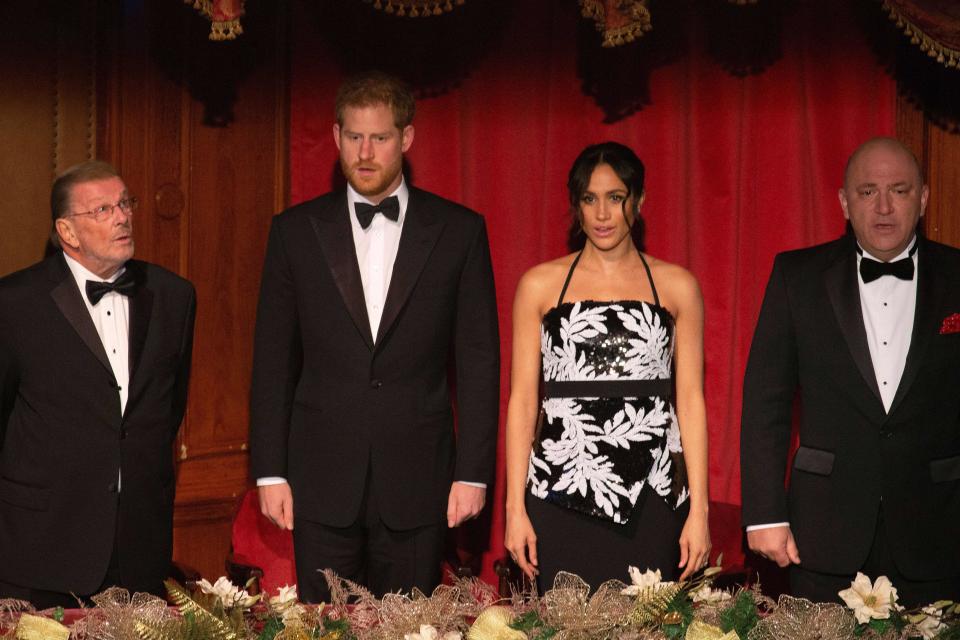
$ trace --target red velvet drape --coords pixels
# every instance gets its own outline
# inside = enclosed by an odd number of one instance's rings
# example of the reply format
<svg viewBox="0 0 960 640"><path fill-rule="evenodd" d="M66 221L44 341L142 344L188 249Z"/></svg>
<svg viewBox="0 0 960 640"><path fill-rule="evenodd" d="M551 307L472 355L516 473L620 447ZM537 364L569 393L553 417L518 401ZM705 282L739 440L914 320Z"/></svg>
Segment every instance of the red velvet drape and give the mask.
<svg viewBox="0 0 960 640"><path fill-rule="evenodd" d="M413 183L482 212L488 220L501 322L503 371L501 417L508 397L512 299L519 276L534 264L564 253L568 221L564 186L568 167L582 146L610 138L631 145L647 165L647 198L643 209L649 253L689 268L701 281L706 307L706 391L710 436L710 494L714 502L739 505L738 446L742 374L766 279L776 252L835 238L845 226L836 196L846 157L864 138L894 133L894 84L874 59L859 13L847 3L819 0L795 3L782 15L779 1L746 13L700 1L670 16L666 6L656 14L652 32L635 44L601 52L598 36L569 3L551 0L518 0L502 11L498 35L471 49L473 33L463 33L464 70L452 87L419 101L415 141L409 155ZM307 11L297 23L292 64L291 111L291 202L299 202L330 189L338 174L331 130L334 92L352 55L364 58L372 47L388 67L421 60L428 41L409 51L387 50L382 40L363 38L363 25L343 25L339 31L357 34L331 44L317 16ZM479 535L490 538L482 575L493 580L492 561L503 555L503 491L501 459L491 518ZM741 533L735 521L714 523L714 547L725 552L727 565L739 560ZM413 78L430 77L423 67L409 69ZM409 23L396 18L395 28L402 31ZM457 23L436 21L437 30Z"/></svg>

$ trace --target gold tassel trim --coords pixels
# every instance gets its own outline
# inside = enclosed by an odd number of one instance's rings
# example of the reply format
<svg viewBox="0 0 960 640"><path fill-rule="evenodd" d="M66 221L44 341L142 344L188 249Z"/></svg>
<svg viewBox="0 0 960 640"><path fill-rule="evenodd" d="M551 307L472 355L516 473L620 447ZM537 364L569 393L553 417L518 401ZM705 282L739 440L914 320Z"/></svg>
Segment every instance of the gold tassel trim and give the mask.
<svg viewBox="0 0 960 640"><path fill-rule="evenodd" d="M214 11L213 0L184 0L184 4L189 4L211 21L211 30L208 37L212 41L218 41L233 40L243 33L243 31L240 21L240 17L243 13L243 2L240 6L240 13L237 17L227 20L216 20Z"/></svg>
<svg viewBox="0 0 960 640"><path fill-rule="evenodd" d="M926 34L904 15L893 5L887 0L883 0L883 7L887 12L891 21L896 23L897 28L901 29L910 40L912 44L917 46L930 57L935 59L939 63L949 68L957 68L960 63L960 51L942 44Z"/></svg>
<svg viewBox="0 0 960 640"><path fill-rule="evenodd" d="M603 34L602 46L607 48L619 46L633 41L652 29L651 15L647 7L639 1L634 2L630 9L629 21L622 25L614 27L608 27L606 21L606 11L601 0L580 0L581 10L581 15L585 18L593 20L597 30Z"/></svg>
<svg viewBox="0 0 960 640"><path fill-rule="evenodd" d="M373 4L373 8L398 16L421 17L438 16L454 10L454 8L465 4L465 0L363 0Z"/></svg>

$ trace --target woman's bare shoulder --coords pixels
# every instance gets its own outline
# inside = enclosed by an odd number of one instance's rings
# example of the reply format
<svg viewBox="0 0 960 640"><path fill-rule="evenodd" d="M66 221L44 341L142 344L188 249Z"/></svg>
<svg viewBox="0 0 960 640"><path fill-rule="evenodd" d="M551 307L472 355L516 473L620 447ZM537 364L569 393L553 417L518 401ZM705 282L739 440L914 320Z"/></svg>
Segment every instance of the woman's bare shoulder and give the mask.
<svg viewBox="0 0 960 640"><path fill-rule="evenodd" d="M517 290L517 300L524 298L539 308L545 310L548 302L553 301L559 293L568 272L576 254L569 254L556 259L541 263L531 268L521 277Z"/></svg>
<svg viewBox="0 0 960 640"><path fill-rule="evenodd" d="M699 284L695 276L687 269L679 265L647 255L647 259L655 285L662 296L673 302L677 306L682 306L686 303L702 299Z"/></svg>

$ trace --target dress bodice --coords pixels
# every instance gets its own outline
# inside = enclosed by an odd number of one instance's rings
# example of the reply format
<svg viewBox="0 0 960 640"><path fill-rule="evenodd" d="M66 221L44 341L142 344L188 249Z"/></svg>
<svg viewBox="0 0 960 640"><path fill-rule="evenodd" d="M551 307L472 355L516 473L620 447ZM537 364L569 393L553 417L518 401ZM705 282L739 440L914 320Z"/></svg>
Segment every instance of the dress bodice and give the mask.
<svg viewBox="0 0 960 640"><path fill-rule="evenodd" d="M545 395L542 405L543 418L529 462L528 486L533 496L616 522L626 522L642 490L648 486L675 508L687 500L686 473L673 401L673 380L674 324L672 315L660 304L636 300L561 302L544 315L541 325L541 354Z"/></svg>

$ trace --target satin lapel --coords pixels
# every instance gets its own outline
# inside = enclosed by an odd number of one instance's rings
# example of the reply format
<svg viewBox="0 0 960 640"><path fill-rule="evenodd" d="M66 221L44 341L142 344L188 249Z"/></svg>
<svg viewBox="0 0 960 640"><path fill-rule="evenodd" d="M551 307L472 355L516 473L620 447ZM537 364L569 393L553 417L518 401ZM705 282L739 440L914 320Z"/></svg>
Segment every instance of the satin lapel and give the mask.
<svg viewBox="0 0 960 640"><path fill-rule="evenodd" d="M368 347L372 350L374 345L368 317L361 278L348 213L346 192L326 211L311 215L310 219L330 271L350 316Z"/></svg>
<svg viewBox="0 0 960 640"><path fill-rule="evenodd" d="M854 251L851 247L849 251L841 251L841 255L825 272L825 283L836 318L843 334L851 355L865 382L882 408L882 401L871 358L864 324L857 280L856 259Z"/></svg>
<svg viewBox="0 0 960 640"><path fill-rule="evenodd" d="M74 278L61 255L59 259L63 273L58 285L49 293L60 310L85 344L112 376L113 371L108 359L101 340Z"/></svg>
<svg viewBox="0 0 960 640"><path fill-rule="evenodd" d="M137 270L137 277L140 283L133 295L129 297L130 316L129 321L129 351L128 355L129 361L128 365L129 369L130 388L132 391L136 372L141 359L149 328L152 312L154 295L152 291L144 280L145 276L142 269L137 265L131 263L128 268Z"/></svg>
<svg viewBox="0 0 960 640"><path fill-rule="evenodd" d="M925 243L922 238L918 238L919 246L917 256L917 291L916 308L912 336L901 380L891 405L889 413L893 413L906 395L915 380L925 355L930 339L937 331L938 315L945 290L942 278L937 278L936 257L929 244Z"/></svg>
<svg viewBox="0 0 960 640"><path fill-rule="evenodd" d="M438 213L425 207L416 189L411 189L400 241L381 320L376 345L380 345L396 321L398 316L408 299L444 226L442 218Z"/></svg>

